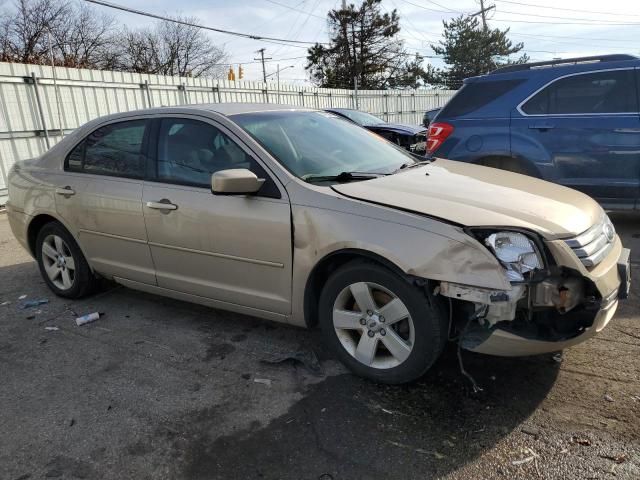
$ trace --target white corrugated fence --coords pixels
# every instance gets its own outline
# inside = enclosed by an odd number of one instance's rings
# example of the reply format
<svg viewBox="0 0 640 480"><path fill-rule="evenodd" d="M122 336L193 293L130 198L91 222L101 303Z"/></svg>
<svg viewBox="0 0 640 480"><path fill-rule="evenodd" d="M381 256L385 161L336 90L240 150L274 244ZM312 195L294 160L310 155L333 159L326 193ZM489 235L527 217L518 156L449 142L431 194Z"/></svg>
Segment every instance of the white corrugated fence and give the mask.
<svg viewBox="0 0 640 480"><path fill-rule="evenodd" d="M353 90L306 87L283 84L239 81L235 82L206 78L189 78L56 67L55 72L48 66L5 63L0 63L0 206L6 199L7 174L14 161L38 156L62 138L62 133L67 133L90 120L106 114L152 107L188 104L234 102L267 102L319 108L340 107L355 108L357 102L359 109L375 114L388 121L415 124L421 123L423 112L443 105L455 91L443 90L415 90L357 91L357 97Z"/></svg>

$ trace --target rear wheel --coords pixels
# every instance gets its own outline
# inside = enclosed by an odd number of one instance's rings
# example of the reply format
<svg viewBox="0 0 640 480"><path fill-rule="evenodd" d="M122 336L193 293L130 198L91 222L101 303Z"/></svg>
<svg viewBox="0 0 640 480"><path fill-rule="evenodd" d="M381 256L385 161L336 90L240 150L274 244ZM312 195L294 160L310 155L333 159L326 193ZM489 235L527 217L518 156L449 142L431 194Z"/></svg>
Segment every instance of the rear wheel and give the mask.
<svg viewBox="0 0 640 480"><path fill-rule="evenodd" d="M440 311L424 291L387 269L374 263L357 261L346 265L332 274L322 291L319 308L321 326L325 339L345 365L357 374L378 382L394 384L412 381L424 374L441 353L446 337L446 324Z"/></svg>
<svg viewBox="0 0 640 480"><path fill-rule="evenodd" d="M82 252L69 232L59 222L50 222L42 227L37 236L36 243L36 256L41 274L49 287L56 295L68 298L80 298L91 292L95 286L96 281Z"/></svg>

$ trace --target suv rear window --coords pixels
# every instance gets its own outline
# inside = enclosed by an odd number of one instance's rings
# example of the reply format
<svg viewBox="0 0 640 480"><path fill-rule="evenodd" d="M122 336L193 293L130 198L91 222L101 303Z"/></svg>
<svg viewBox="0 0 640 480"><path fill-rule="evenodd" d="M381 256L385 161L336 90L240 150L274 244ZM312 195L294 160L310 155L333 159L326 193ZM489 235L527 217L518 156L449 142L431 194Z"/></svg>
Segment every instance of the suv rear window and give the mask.
<svg viewBox="0 0 640 480"><path fill-rule="evenodd" d="M637 112L638 110L635 82L633 70L615 70L574 75L560 79L552 83L538 93L522 106L522 111L529 115L566 114L620 113Z"/></svg>
<svg viewBox="0 0 640 480"><path fill-rule="evenodd" d="M499 98L523 83L525 79L510 79L512 80L479 81L465 84L458 92L443 108L438 117L443 118L457 117L469 114L485 106L491 102Z"/></svg>

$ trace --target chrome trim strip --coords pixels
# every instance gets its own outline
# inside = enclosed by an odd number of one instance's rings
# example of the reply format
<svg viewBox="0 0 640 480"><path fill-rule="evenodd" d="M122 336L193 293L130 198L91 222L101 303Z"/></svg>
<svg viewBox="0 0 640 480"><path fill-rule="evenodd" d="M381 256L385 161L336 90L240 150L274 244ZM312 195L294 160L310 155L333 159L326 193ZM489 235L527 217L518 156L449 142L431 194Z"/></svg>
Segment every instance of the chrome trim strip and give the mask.
<svg viewBox="0 0 640 480"><path fill-rule="evenodd" d="M191 253L221 258L238 261L255 264L279 268L284 268L284 263L273 262L225 254L213 252L204 251L183 247L168 245L155 242L148 242L150 246L181 251Z"/></svg>

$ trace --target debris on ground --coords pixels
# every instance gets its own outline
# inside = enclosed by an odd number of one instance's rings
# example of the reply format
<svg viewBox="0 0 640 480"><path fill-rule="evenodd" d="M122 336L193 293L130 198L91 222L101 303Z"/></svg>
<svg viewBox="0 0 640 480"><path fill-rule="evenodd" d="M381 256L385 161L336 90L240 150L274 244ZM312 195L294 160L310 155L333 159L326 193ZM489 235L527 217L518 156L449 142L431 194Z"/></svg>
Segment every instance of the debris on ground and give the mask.
<svg viewBox="0 0 640 480"><path fill-rule="evenodd" d="M272 381L271 379L259 378L254 378L254 382L256 383L263 384L271 387Z"/></svg>
<svg viewBox="0 0 640 480"><path fill-rule="evenodd" d="M609 402L614 402L614 400L612 396L608 394L605 394L604 397L605 400Z"/></svg>
<svg viewBox="0 0 640 480"><path fill-rule="evenodd" d="M517 460L514 460L510 463L513 465L521 465L529 463L535 460L540 456L532 449L528 447L527 447L522 450L522 454L529 455L525 457Z"/></svg>
<svg viewBox="0 0 640 480"><path fill-rule="evenodd" d="M11 301L2 301L4 302L0 303L0 306L5 306L11 304Z"/></svg>
<svg viewBox="0 0 640 480"><path fill-rule="evenodd" d="M616 464L620 464L624 463L627 459L627 455L623 453L624 454L614 455L600 455L601 458L607 459L612 461L616 463Z"/></svg>
<svg viewBox="0 0 640 480"><path fill-rule="evenodd" d="M553 360L558 363L562 363L562 359L563 359L562 353L557 353L552 356Z"/></svg>
<svg viewBox="0 0 640 480"><path fill-rule="evenodd" d="M261 362L269 364L278 364L289 361L295 364L302 364L308 372L319 377L323 375L323 370L315 352L310 349L301 349L294 352L290 352L274 353L261 360Z"/></svg>
<svg viewBox="0 0 640 480"><path fill-rule="evenodd" d="M50 331L58 331L59 329L59 327L52 326L49 326L45 327L45 330Z"/></svg>
<svg viewBox="0 0 640 480"><path fill-rule="evenodd" d="M539 434L539 430L535 428L531 427L523 427L522 429L521 427L521 432L528 435L535 437L537 437Z"/></svg>
<svg viewBox="0 0 640 480"><path fill-rule="evenodd" d="M585 437L573 436L571 440L573 442L571 443L576 443L583 446L591 446L591 440Z"/></svg>
<svg viewBox="0 0 640 480"><path fill-rule="evenodd" d="M22 295L17 298L20 300L22 300L28 297L27 296L26 294L24 295Z"/></svg>
<svg viewBox="0 0 640 480"><path fill-rule="evenodd" d="M100 318L101 314L98 312L92 312L94 313L87 314L76 318L76 322L77 326L80 326L94 321Z"/></svg>
<svg viewBox="0 0 640 480"><path fill-rule="evenodd" d="M45 304L49 303L49 299L37 299L35 300L30 300L23 303L22 308L24 309L34 307Z"/></svg>

